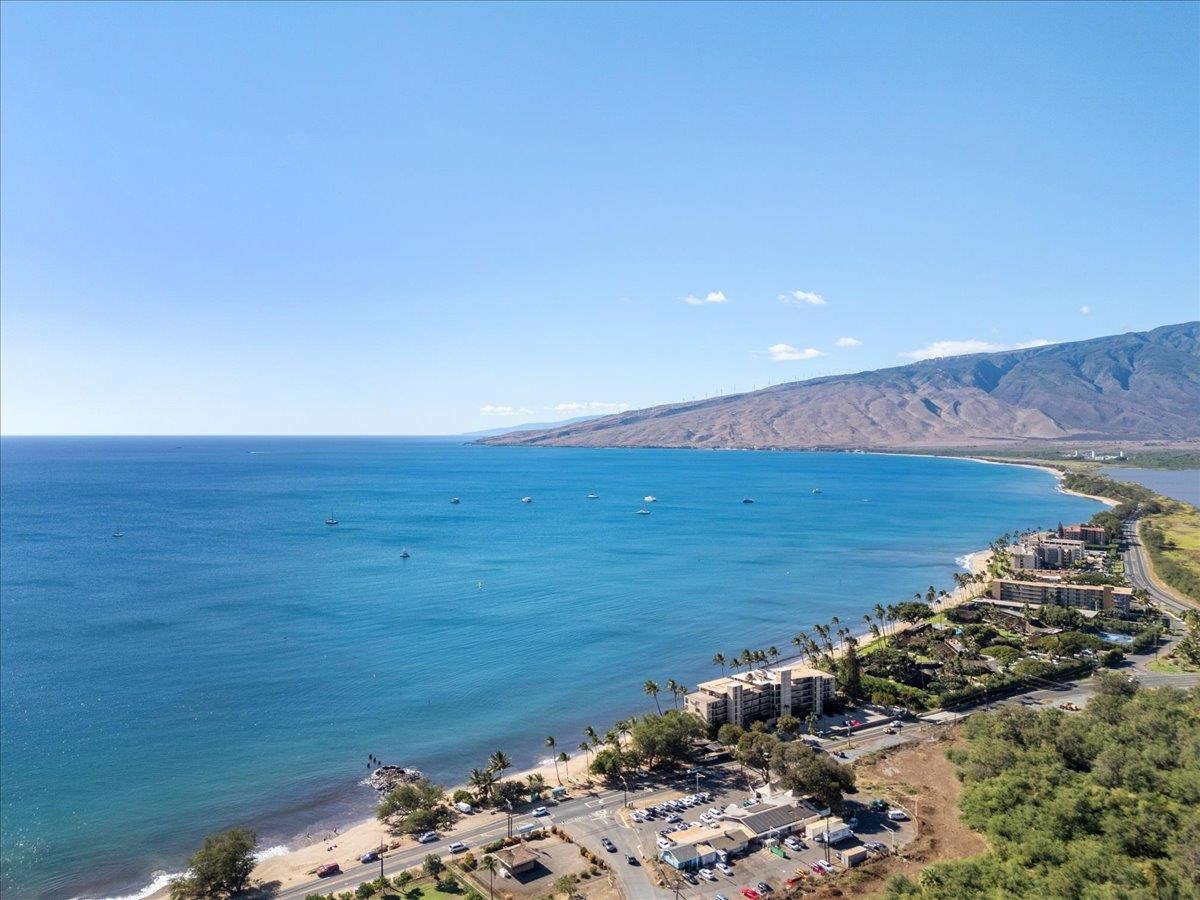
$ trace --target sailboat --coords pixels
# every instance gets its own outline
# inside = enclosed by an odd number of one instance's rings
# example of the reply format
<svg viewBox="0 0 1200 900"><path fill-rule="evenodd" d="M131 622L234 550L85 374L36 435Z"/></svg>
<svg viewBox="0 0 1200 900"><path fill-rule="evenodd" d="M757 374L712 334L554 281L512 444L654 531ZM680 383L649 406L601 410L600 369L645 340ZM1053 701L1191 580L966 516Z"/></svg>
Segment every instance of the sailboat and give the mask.
<svg viewBox="0 0 1200 900"><path fill-rule="evenodd" d="M587 495L587 499L591 500L598 499L598 494L593 492Z"/></svg>
<svg viewBox="0 0 1200 900"><path fill-rule="evenodd" d="M461 503L460 498L456 497L452 497L450 500L451 505L457 505Z"/></svg>
<svg viewBox="0 0 1200 900"><path fill-rule="evenodd" d="M124 537L124 532L122 531L117 531L112 534L113 539L114 538L120 538Z"/></svg>
<svg viewBox="0 0 1200 900"><path fill-rule="evenodd" d="M335 526L339 524L339 522L332 514L325 520L325 524L329 526Z"/></svg>
<svg viewBox="0 0 1200 900"><path fill-rule="evenodd" d="M657 498L652 495L648 495L643 498L645 503L647 504L656 502Z"/></svg>
<svg viewBox="0 0 1200 900"><path fill-rule="evenodd" d="M643 507L637 511L636 515L650 515L650 509Z"/></svg>
<svg viewBox="0 0 1200 900"><path fill-rule="evenodd" d="M528 504L533 502L533 498L529 496L524 496L521 500L522 503Z"/></svg>
<svg viewBox="0 0 1200 900"><path fill-rule="evenodd" d="M410 554L405 546L401 551L400 556L402 559L406 559L410 558Z"/></svg>

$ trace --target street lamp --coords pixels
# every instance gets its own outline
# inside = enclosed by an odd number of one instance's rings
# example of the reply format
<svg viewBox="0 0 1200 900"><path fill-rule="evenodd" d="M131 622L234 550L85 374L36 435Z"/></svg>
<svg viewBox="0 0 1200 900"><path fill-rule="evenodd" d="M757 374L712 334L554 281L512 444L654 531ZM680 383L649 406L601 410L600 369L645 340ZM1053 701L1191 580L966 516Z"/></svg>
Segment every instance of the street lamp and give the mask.
<svg viewBox="0 0 1200 900"><path fill-rule="evenodd" d="M628 805L628 790L629 790L627 777L622 774L621 779L623 783L624 797L624 805L627 809Z"/></svg>

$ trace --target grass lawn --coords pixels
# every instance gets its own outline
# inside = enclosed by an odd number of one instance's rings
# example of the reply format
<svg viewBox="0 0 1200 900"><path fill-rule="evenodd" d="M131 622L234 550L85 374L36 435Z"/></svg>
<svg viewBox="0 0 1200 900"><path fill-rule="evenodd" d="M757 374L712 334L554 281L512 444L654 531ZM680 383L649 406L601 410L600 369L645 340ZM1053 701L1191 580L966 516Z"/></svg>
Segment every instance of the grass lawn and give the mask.
<svg viewBox="0 0 1200 900"><path fill-rule="evenodd" d="M454 886L458 889L451 892L439 890L433 882L429 881L413 882L402 889L393 887L387 889L381 894L373 895L380 900L389 900L394 897L400 900L451 900L464 900L468 891L456 882Z"/></svg>
<svg viewBox="0 0 1200 900"><path fill-rule="evenodd" d="M1179 660L1152 660L1148 666L1149 670L1161 674L1180 674L1193 673L1200 670L1196 667Z"/></svg>
<svg viewBox="0 0 1200 900"><path fill-rule="evenodd" d="M1163 533L1167 545L1156 554L1151 547L1151 555L1157 573L1163 580L1195 599L1200 599L1196 589L1200 582L1200 512L1187 504L1169 501L1164 512L1146 517L1146 524Z"/></svg>

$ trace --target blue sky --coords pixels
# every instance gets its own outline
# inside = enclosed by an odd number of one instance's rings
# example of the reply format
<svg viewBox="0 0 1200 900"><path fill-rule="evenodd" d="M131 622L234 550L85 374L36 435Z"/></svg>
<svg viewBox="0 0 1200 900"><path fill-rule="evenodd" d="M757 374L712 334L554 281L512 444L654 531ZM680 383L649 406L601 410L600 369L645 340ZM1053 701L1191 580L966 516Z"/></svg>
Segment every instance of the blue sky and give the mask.
<svg viewBox="0 0 1200 900"><path fill-rule="evenodd" d="M761 5L5 4L0 52L0 369L5 433L447 433L691 398L827 374L898 365L924 353L1079 339L1193 319L1200 315L1197 4Z"/></svg>

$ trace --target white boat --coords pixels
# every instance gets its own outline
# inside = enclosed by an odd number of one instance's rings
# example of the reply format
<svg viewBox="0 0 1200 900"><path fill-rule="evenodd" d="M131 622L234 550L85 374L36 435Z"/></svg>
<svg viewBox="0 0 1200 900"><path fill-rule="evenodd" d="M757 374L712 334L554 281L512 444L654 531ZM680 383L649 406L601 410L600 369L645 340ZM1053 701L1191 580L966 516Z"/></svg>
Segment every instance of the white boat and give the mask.
<svg viewBox="0 0 1200 900"><path fill-rule="evenodd" d="M587 495L587 499L591 500L598 499L598 494L594 493L590 493Z"/></svg>
<svg viewBox="0 0 1200 900"><path fill-rule="evenodd" d="M635 512L638 515L650 515L650 510L644 507Z"/></svg>
<svg viewBox="0 0 1200 900"><path fill-rule="evenodd" d="M325 525L334 526L339 524L338 520L331 514L325 521Z"/></svg>
<svg viewBox="0 0 1200 900"><path fill-rule="evenodd" d="M112 534L113 539L114 538L120 538L124 537L124 532L120 531L117 531Z"/></svg>
<svg viewBox="0 0 1200 900"><path fill-rule="evenodd" d="M521 502L527 504L532 503L533 501L532 497L528 496L524 496L526 497L521 498Z"/></svg>
<svg viewBox="0 0 1200 900"><path fill-rule="evenodd" d="M821 492L823 491L819 488L815 488L810 492L815 495L823 493Z"/></svg>
<svg viewBox="0 0 1200 900"><path fill-rule="evenodd" d="M406 559L410 558L410 554L407 550L407 548L402 548L400 555L401 558Z"/></svg>
<svg viewBox="0 0 1200 900"><path fill-rule="evenodd" d="M456 497L452 497L450 500L451 505L457 505L461 503L460 498Z"/></svg>
<svg viewBox="0 0 1200 900"><path fill-rule="evenodd" d="M752 504L756 501L752 498L748 497L744 497L742 501L743 504Z"/></svg>
<svg viewBox="0 0 1200 900"><path fill-rule="evenodd" d="M643 498L645 503L655 503L657 498L652 495L648 495Z"/></svg>

